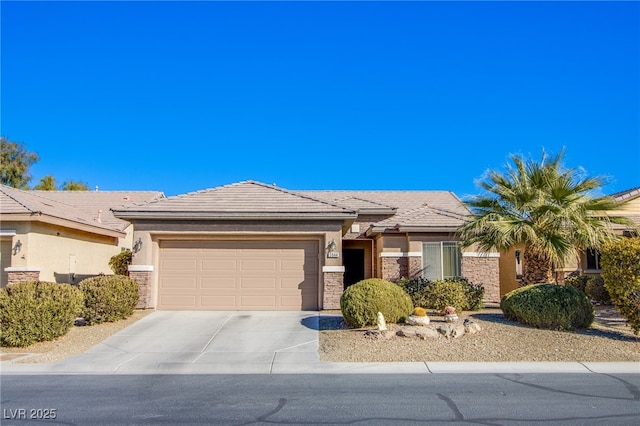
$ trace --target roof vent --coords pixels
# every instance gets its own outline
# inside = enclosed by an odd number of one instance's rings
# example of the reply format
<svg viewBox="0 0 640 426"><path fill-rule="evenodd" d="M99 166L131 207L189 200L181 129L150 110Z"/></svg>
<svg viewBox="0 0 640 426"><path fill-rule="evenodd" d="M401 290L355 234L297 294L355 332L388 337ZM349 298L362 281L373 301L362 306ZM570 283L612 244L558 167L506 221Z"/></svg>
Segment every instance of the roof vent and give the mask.
<svg viewBox="0 0 640 426"><path fill-rule="evenodd" d="M98 192L99 190L99 188L96 184L95 188L95 192Z"/></svg>
<svg viewBox="0 0 640 426"><path fill-rule="evenodd" d="M102 210L98 210L98 214L97 215L96 220L98 223L102 223L102 219L101 214L102 216Z"/></svg>
<svg viewBox="0 0 640 426"><path fill-rule="evenodd" d="M131 200L130 199L130 197L131 196L128 195L124 196L124 200L127 201Z"/></svg>

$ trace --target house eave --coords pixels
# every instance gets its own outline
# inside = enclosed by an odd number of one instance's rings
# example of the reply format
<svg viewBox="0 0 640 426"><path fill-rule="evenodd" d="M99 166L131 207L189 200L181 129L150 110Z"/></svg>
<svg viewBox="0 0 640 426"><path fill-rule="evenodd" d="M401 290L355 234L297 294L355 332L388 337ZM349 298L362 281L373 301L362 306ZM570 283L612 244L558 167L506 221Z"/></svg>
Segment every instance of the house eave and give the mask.
<svg viewBox="0 0 640 426"><path fill-rule="evenodd" d="M371 226L366 232L366 236L374 236L386 233L454 233L457 231L458 227L442 227L414 226L409 226L397 225L392 227L375 226Z"/></svg>
<svg viewBox="0 0 640 426"><path fill-rule="evenodd" d="M363 208L357 210L359 215L392 215L396 214L397 210L397 209L374 208Z"/></svg>
<svg viewBox="0 0 640 426"><path fill-rule="evenodd" d="M40 222L72 229L78 230L89 233L116 238L122 238L126 237L126 232L119 231L91 225L60 218L36 212L37 213L21 214L2 214L2 222Z"/></svg>
<svg viewBox="0 0 640 426"><path fill-rule="evenodd" d="M343 213L292 212L151 212L129 211L115 211L114 209L113 213L116 218L127 220L137 220L135 219L152 220L350 220L354 220L357 216L355 212Z"/></svg>

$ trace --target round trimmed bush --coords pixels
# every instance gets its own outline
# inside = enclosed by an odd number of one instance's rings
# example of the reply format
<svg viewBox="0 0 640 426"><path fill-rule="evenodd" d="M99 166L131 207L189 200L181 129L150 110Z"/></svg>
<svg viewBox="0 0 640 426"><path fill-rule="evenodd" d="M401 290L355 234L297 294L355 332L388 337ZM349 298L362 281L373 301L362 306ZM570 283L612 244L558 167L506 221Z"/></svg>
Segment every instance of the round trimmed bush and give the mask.
<svg viewBox="0 0 640 426"><path fill-rule="evenodd" d="M341 296L340 303L343 316L346 322L352 326L358 328L375 325L377 321L377 313L381 312L388 323L396 323L405 321L408 316L412 311L413 307L411 300L405 291L394 283L382 279L370 278L359 282L348 287Z"/></svg>
<svg viewBox="0 0 640 426"><path fill-rule="evenodd" d="M565 285L571 286L577 288L582 291L586 293L586 285L590 277L587 275L575 275L577 276L573 276L566 278L565 283Z"/></svg>
<svg viewBox="0 0 640 426"><path fill-rule="evenodd" d="M119 275L110 275L108 276L98 276L86 279L79 283L79 287L84 295L84 308L81 315L88 324L93 324L105 322L111 322L126 318L133 313L138 302L139 292L137 282L125 276Z"/></svg>
<svg viewBox="0 0 640 426"><path fill-rule="evenodd" d="M585 292L590 299L599 302L609 302L611 299L609 293L605 287L603 278L599 276L591 276L587 281L585 288Z"/></svg>
<svg viewBox="0 0 640 426"><path fill-rule="evenodd" d="M508 293L502 298L500 306L503 311L505 318L539 328L562 330L572 330L578 328L589 328L594 320L594 308L585 293L573 287L551 284L535 284L519 288Z"/></svg>
<svg viewBox="0 0 640 426"><path fill-rule="evenodd" d="M66 334L73 325L83 306L83 294L76 288L68 284L61 284L49 282L32 281L11 284L0 290L0 346L25 347L37 342L53 340Z"/></svg>

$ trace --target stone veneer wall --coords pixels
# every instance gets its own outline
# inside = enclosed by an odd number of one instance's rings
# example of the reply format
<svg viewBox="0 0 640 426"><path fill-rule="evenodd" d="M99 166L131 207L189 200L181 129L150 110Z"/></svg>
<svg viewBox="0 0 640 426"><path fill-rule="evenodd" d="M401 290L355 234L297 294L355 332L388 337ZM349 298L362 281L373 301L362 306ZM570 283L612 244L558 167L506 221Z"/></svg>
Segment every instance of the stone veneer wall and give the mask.
<svg viewBox="0 0 640 426"><path fill-rule="evenodd" d="M382 265L382 279L388 280L394 282L403 277L413 277L420 276L423 270L422 261L422 257L418 256L408 256L404 255L401 257L380 257L379 260Z"/></svg>
<svg viewBox="0 0 640 426"><path fill-rule="evenodd" d="M382 257L378 260L380 260L382 268L382 279L390 281L396 281L403 277L407 277L409 272L409 257Z"/></svg>
<svg viewBox="0 0 640 426"><path fill-rule="evenodd" d="M412 256L408 258L409 266L409 277L417 277L421 276L423 269L422 261L422 257L416 256Z"/></svg>
<svg viewBox="0 0 640 426"><path fill-rule="evenodd" d="M136 307L138 309L142 309L153 308L151 289L151 283L152 271L129 271L129 277L138 283L139 289L139 296L138 303Z"/></svg>
<svg viewBox="0 0 640 426"><path fill-rule="evenodd" d="M39 279L40 271L7 271L7 284L12 284L20 282L31 281L38 281Z"/></svg>
<svg viewBox="0 0 640 426"><path fill-rule="evenodd" d="M500 296L499 256L487 256L481 255L463 255L462 262L462 275L472 283L477 284L482 284L485 290L484 301L489 302L500 302Z"/></svg>
<svg viewBox="0 0 640 426"><path fill-rule="evenodd" d="M344 288L344 272L323 272L323 309L340 309L340 301Z"/></svg>

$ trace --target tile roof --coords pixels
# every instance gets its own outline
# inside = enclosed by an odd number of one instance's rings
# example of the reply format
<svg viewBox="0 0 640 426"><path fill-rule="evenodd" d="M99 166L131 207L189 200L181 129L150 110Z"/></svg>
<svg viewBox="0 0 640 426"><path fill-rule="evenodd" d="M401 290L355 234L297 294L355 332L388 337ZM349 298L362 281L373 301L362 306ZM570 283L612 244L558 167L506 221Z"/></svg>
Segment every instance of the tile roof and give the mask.
<svg viewBox="0 0 640 426"><path fill-rule="evenodd" d="M332 202L318 199L301 193L254 181L245 181L232 184L152 201L151 202L114 209L116 217L127 218L143 218L148 217L169 219L174 218L266 218L317 217L355 217L355 211Z"/></svg>
<svg viewBox="0 0 640 426"><path fill-rule="evenodd" d="M640 187L636 187L631 189L619 192L611 195L611 197L615 199L616 201L621 202L628 201L626 200L637 198L640 194Z"/></svg>
<svg viewBox="0 0 640 426"><path fill-rule="evenodd" d="M109 210L110 206L130 203L136 200L149 200L163 194L159 192L109 192L71 191L25 191L3 185L0 185L0 214L4 216L3 220L7 220L10 215L17 215L26 214L30 215L39 214L96 228L101 230L121 232L128 226L128 222L115 218ZM98 220L98 210L103 210L100 220ZM127 201L124 194L128 194L131 198Z"/></svg>
<svg viewBox="0 0 640 426"><path fill-rule="evenodd" d="M365 200L369 202L391 207L395 209L394 215L374 224L373 227L394 228L402 227L425 228L456 228L462 224L467 216L471 215L471 211L464 205L456 195L449 191L395 191L391 190L379 191L361 191L339 190L329 191L315 190L297 192L307 194L317 198L331 200L335 203L348 205L363 214L367 213L366 209L360 207L351 200Z"/></svg>
<svg viewBox="0 0 640 426"><path fill-rule="evenodd" d="M123 230L130 224L122 219L116 218L113 214L112 209L134 204L165 198L163 193L159 191L29 191L29 192L51 200L66 204L74 207L95 219L100 213L101 223L112 227L119 230Z"/></svg>

